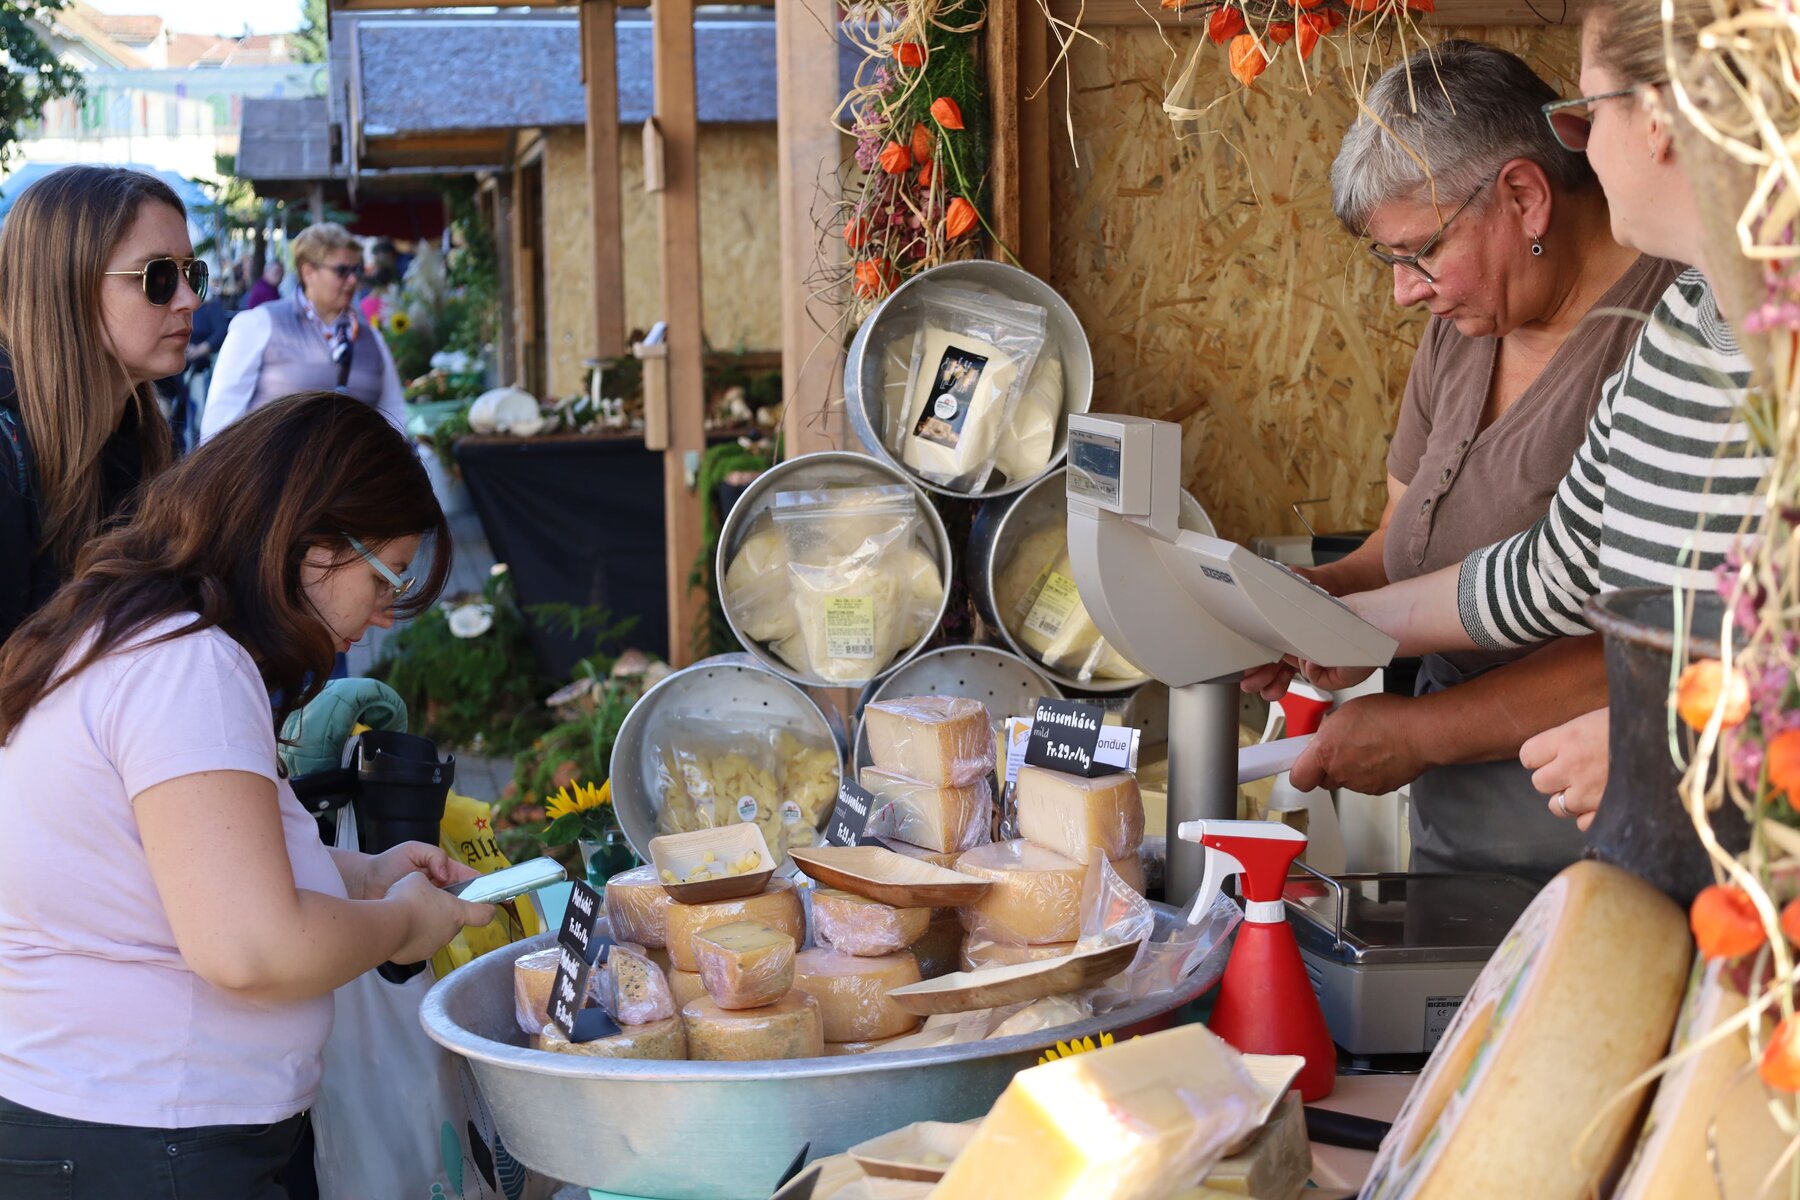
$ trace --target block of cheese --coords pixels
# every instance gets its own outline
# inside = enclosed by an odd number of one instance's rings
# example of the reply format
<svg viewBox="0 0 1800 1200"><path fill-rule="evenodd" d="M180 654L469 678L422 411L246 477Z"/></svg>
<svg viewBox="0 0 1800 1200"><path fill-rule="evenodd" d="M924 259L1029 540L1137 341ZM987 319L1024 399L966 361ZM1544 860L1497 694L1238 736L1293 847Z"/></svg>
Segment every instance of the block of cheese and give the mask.
<svg viewBox="0 0 1800 1200"><path fill-rule="evenodd" d="M876 766L926 783L968 787L993 771L995 748L991 718L985 706L971 699L943 695L878 701L865 706L863 720L871 756Z"/></svg>
<svg viewBox="0 0 1800 1200"><path fill-rule="evenodd" d="M1145 815L1135 776L1125 771L1090 779L1027 765L1019 769L1016 792L1018 827L1021 836L1085 865L1098 853L1111 860L1138 853L1145 833Z"/></svg>
<svg viewBox="0 0 1800 1200"><path fill-rule="evenodd" d="M1080 903L1085 867L1069 858L1021 838L974 848L959 856L955 870L994 882L981 901L961 910L965 928L974 939L1030 945L1075 941L1080 935Z"/></svg>
<svg viewBox="0 0 1800 1200"><path fill-rule="evenodd" d="M1260 1200L1300 1200L1306 1190L1313 1165L1303 1106L1298 1091L1289 1091L1268 1121L1241 1147L1211 1167L1201 1185L1215 1194L1250 1197ZM1206 1192L1179 1192L1169 1200L1196 1200Z"/></svg>
<svg viewBox="0 0 1800 1200"><path fill-rule="evenodd" d="M956 909L947 909L940 912L936 910L924 936L909 947L918 962L923 979L933 979L960 969L961 949L965 935Z"/></svg>
<svg viewBox="0 0 1800 1200"><path fill-rule="evenodd" d="M599 990L601 1007L621 1026L640 1025L675 1017L678 1011L663 971L636 948L618 944L609 951L606 963L599 969L600 981Z"/></svg>
<svg viewBox="0 0 1800 1200"><path fill-rule="evenodd" d="M996 942L971 936L967 938L960 955L960 968L965 971L973 971L988 967L1017 965L1023 963L1043 961L1064 956L1072 952L1077 944L1073 941L1034 945L1024 945Z"/></svg>
<svg viewBox="0 0 1800 1200"><path fill-rule="evenodd" d="M824 1056L848 1056L882 1051L908 1035L899 1035L895 1037L844 1043L836 1043L826 1042Z"/></svg>
<svg viewBox="0 0 1800 1200"><path fill-rule="evenodd" d="M569 1043L554 1024L545 1024L533 1048L559 1053L599 1058L679 1060L687 1058L688 1048L684 1022L679 1016L643 1025L624 1027L619 1034L580 1043Z"/></svg>
<svg viewBox="0 0 1800 1200"><path fill-rule="evenodd" d="M1138 894L1143 895L1146 891L1146 869L1140 853L1135 852L1126 856L1110 860L1110 865L1123 882Z"/></svg>
<svg viewBox="0 0 1800 1200"><path fill-rule="evenodd" d="M795 965L795 986L817 998L823 1010L826 1041L855 1042L898 1036L915 1030L919 1020L887 996L890 989L922 981L917 957L905 952L876 957L860 957L815 947L798 954Z"/></svg>
<svg viewBox="0 0 1800 1200"><path fill-rule="evenodd" d="M843 953L861 956L880 956L904 950L925 935L933 913L929 907L897 908L838 889L820 888L812 892L813 935L816 941L824 947Z"/></svg>
<svg viewBox="0 0 1800 1200"><path fill-rule="evenodd" d="M1583 860L1558 874L1523 913L1477 978L1415 1085L1379 1151L1362 1195L1365 1200L1448 1200L1490 1194L1497 1179L1506 1179L1506 1194L1541 1200L1575 1200L1596 1194L1637 1120L1634 1104L1608 1104L1667 1048L1689 973L1691 946L1683 910L1649 884L1618 867ZM1594 1013L1593 1021L1570 1022L1571 1010Z"/></svg>
<svg viewBox="0 0 1800 1200"><path fill-rule="evenodd" d="M792 990L797 942L793 936L753 921L741 921L707 929L695 935L692 944L706 992L720 1008L730 1010L754 1008L773 1003Z"/></svg>
<svg viewBox="0 0 1800 1200"><path fill-rule="evenodd" d="M667 911L668 948L673 966L678 970L695 971L699 969L692 943L694 935L706 929L742 921L753 921L790 935L799 946L807 938L804 909L799 892L788 879L776 875L762 894L693 905L673 903Z"/></svg>
<svg viewBox="0 0 1800 1200"><path fill-rule="evenodd" d="M660 948L666 945L666 911L672 902L652 865L643 865L615 875L606 881L603 904L614 940L633 942L649 948Z"/></svg>
<svg viewBox="0 0 1800 1200"><path fill-rule="evenodd" d="M953 869L961 850L940 851L920 846L895 838L879 838L879 843L889 849L916 860L947 869Z"/></svg>
<svg viewBox="0 0 1800 1200"><path fill-rule="evenodd" d="M879 767L864 767L858 776L862 786L873 794L879 804L870 818L871 827L883 830L883 834L920 847L941 852L964 850L990 840L989 830L992 814L992 787L986 775L968 787L929 784Z"/></svg>
<svg viewBox="0 0 1800 1200"><path fill-rule="evenodd" d="M1256 1126L1260 1097L1238 1054L1199 1024L1189 1024L1024 1070L1015 1076L932 1194L934 1200L988 1200L1003 1196L1030 1197L1034 1200L1158 1200L1194 1183L1206 1166Z"/></svg>
<svg viewBox="0 0 1800 1200"><path fill-rule="evenodd" d="M709 995L702 976L696 971L671 970L667 975L673 1000L679 1012L689 1001Z"/></svg>
<svg viewBox="0 0 1800 1200"><path fill-rule="evenodd" d="M522 1032L536 1035L549 1020L548 1004L560 957L557 946L553 946L523 955L514 961L515 1018ZM598 972L589 972L588 1000L599 1000L602 994Z"/></svg>
<svg viewBox="0 0 1800 1200"><path fill-rule="evenodd" d="M824 1052L822 1005L809 994L796 988L773 1004L757 1008L733 1010L722 1009L708 997L695 998L683 1007L682 1016L687 1028L689 1056L695 1060L720 1061L747 1061L820 1057Z"/></svg>

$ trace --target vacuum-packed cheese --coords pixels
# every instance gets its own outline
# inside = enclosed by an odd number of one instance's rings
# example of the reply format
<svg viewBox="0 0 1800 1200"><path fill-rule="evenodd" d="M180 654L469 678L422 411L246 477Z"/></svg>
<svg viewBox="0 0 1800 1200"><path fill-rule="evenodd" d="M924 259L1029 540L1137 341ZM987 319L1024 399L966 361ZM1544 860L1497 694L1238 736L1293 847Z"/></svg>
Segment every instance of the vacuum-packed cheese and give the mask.
<svg viewBox="0 0 1800 1200"><path fill-rule="evenodd" d="M931 909L926 907L898 908L841 890L821 888L812 892L813 935L822 946L847 954L868 957L885 955L904 950L925 935L931 919Z"/></svg>
<svg viewBox="0 0 1800 1200"><path fill-rule="evenodd" d="M756 1008L733 1010L723 1009L707 996L690 1001L681 1012L688 1031L688 1054L691 1059L709 1061L748 1061L818 1057L824 1054L822 1005L809 994L796 988L772 1004Z"/></svg>
<svg viewBox="0 0 1800 1200"><path fill-rule="evenodd" d="M1046 342L1010 422L1001 432L994 467L1013 485L1036 475L1050 463L1064 402L1064 373L1060 353L1053 343Z"/></svg>
<svg viewBox="0 0 1800 1200"><path fill-rule="evenodd" d="M864 767L860 773L860 783L880 804L870 822L901 841L941 852L965 850L988 840L992 809L992 789L987 775L967 787L930 784L877 767Z"/></svg>
<svg viewBox="0 0 1800 1200"><path fill-rule="evenodd" d="M1141 853L1135 852L1128 855L1110 860L1110 864L1115 872L1127 886L1142 896L1146 891L1146 871Z"/></svg>
<svg viewBox="0 0 1800 1200"><path fill-rule="evenodd" d="M929 784L968 787L993 771L995 748L992 721L984 704L961 697L929 696L873 702L865 707L863 720L874 765Z"/></svg>
<svg viewBox="0 0 1800 1200"><path fill-rule="evenodd" d="M1024 1070L1017 1074L932 1193L934 1200L993 1200L997 1197L1030 1197L1034 1200L1159 1200L1194 1183L1208 1164L1255 1127L1260 1101L1258 1090L1235 1053L1202 1025L1189 1024Z"/></svg>
<svg viewBox="0 0 1800 1200"><path fill-rule="evenodd" d="M1076 942L1062 942L1039 945L1023 945L997 942L970 937L965 941L961 954L960 968L965 971L974 971L989 967L1018 965L1023 963L1043 961L1065 956L1075 950Z"/></svg>
<svg viewBox="0 0 1800 1200"><path fill-rule="evenodd" d="M609 951L606 963L598 970L600 1003L609 1016L620 1025L639 1025L675 1017L677 1009L664 974L657 966L635 948L617 944Z"/></svg>
<svg viewBox="0 0 1800 1200"><path fill-rule="evenodd" d="M749 1009L773 1003L792 990L797 942L791 935L752 921L742 921L707 929L695 935L692 943L707 995L722 1009Z"/></svg>
<svg viewBox="0 0 1800 1200"><path fill-rule="evenodd" d="M924 935L910 947L910 951L918 961L922 978L932 979L958 970L962 944L965 936L957 909L934 910L933 918Z"/></svg>
<svg viewBox="0 0 1800 1200"><path fill-rule="evenodd" d="M1112 860L1137 853L1145 833L1145 815L1135 776L1128 771L1088 778L1027 765L1020 767L1015 792L1019 833L1025 838L1085 865L1098 853Z"/></svg>
<svg viewBox="0 0 1800 1200"><path fill-rule="evenodd" d="M633 942L649 948L660 948L666 946L666 910L672 902L659 879L655 868L647 864L614 875L605 883L604 908L614 940Z"/></svg>
<svg viewBox="0 0 1800 1200"><path fill-rule="evenodd" d="M889 997L888 990L922 981L917 958L905 952L877 957L860 957L815 947L798 954L795 965L795 987L816 997L822 1007L826 1041L853 1042L898 1036L913 1031L919 1022Z"/></svg>
<svg viewBox="0 0 1800 1200"><path fill-rule="evenodd" d="M514 961L515 1018L522 1032L535 1035L549 1019L548 1006L560 958L558 948L554 945L545 949L525 954ZM598 973L589 974L588 999L597 1001L601 995Z"/></svg>
<svg viewBox="0 0 1800 1200"><path fill-rule="evenodd" d="M694 935L706 929L742 921L753 921L787 934L799 945L804 943L806 936L804 910L799 893L788 879L777 875L762 894L693 905L676 903L669 906L667 919L668 945L673 966L678 970L699 971L692 943Z"/></svg>
<svg viewBox="0 0 1800 1200"><path fill-rule="evenodd" d="M962 850L949 850L941 851L919 846L894 838L882 837L879 842L887 848L916 860L947 869L952 869Z"/></svg>
<svg viewBox="0 0 1800 1200"><path fill-rule="evenodd" d="M1020 838L975 848L958 857L956 870L994 882L980 901L961 910L964 926L973 939L1031 945L1074 941L1080 937L1081 897L1085 868L1068 857Z"/></svg>
<svg viewBox="0 0 1800 1200"><path fill-rule="evenodd" d="M740 630L752 640L775 642L794 635L798 630L789 565L790 559L784 537L767 511L758 517L740 543L725 575L722 599Z"/></svg>
<svg viewBox="0 0 1800 1200"><path fill-rule="evenodd" d="M546 1024L534 1042L534 1048L559 1053L599 1058L677 1060L686 1059L688 1050L684 1022L679 1016L647 1024L625 1027L618 1034L580 1043L570 1043L553 1024Z"/></svg>

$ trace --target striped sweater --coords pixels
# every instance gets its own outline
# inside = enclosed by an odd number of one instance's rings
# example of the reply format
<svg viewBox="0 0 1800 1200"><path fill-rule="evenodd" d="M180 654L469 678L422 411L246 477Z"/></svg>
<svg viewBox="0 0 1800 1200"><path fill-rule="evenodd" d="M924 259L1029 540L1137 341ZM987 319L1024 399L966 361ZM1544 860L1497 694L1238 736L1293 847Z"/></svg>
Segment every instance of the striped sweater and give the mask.
<svg viewBox="0 0 1800 1200"><path fill-rule="evenodd" d="M1750 364L1716 307L1710 286L1697 270L1688 270L1667 289L1621 369L1606 381L1601 400L1579 451L1545 515L1530 529L1470 555L1459 567L1458 602L1463 627L1480 647L1495 649L1524 646L1559 636L1590 632L1581 614L1584 601L1598 593L1635 586L1710 588L1712 571L1735 540L1746 515L1758 511L1767 458L1754 447L1740 411L1750 376Z"/></svg>

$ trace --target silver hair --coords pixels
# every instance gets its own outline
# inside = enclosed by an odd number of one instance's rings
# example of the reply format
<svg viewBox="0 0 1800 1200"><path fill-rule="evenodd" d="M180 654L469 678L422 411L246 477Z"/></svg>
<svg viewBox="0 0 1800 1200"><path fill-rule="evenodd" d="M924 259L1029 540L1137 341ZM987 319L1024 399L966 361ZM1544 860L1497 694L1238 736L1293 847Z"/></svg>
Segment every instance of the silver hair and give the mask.
<svg viewBox="0 0 1800 1200"><path fill-rule="evenodd" d="M1361 237L1377 208L1391 201L1430 196L1435 184L1438 205L1453 208L1509 160L1524 158L1541 166L1554 189L1571 192L1592 187L1597 181L1584 155L1564 149L1556 139L1542 113L1542 104L1558 99L1557 93L1520 58L1500 48L1455 38L1418 53L1385 71L1365 96L1365 109L1346 133L1331 169L1332 203L1339 221L1351 232Z"/></svg>

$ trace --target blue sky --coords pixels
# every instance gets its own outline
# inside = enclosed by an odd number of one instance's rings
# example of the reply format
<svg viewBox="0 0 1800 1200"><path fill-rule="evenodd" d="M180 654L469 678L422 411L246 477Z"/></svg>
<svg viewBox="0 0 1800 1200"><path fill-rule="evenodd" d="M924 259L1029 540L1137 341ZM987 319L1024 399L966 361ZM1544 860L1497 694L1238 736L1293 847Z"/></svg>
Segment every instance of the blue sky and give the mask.
<svg viewBox="0 0 1800 1200"><path fill-rule="evenodd" d="M87 0L94 8L109 14L152 14L162 16L178 32L240 34L247 23L258 34L291 32L300 25L301 0Z"/></svg>

